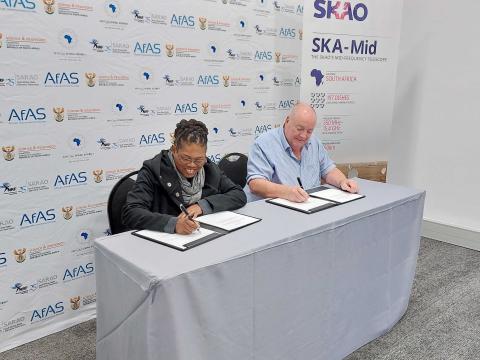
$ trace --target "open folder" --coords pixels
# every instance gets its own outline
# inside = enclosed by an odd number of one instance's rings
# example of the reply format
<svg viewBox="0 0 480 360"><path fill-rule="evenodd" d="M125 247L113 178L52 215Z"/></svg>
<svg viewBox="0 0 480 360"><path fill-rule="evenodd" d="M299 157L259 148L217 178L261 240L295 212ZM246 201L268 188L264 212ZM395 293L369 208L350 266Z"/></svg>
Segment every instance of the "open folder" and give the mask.
<svg viewBox="0 0 480 360"><path fill-rule="evenodd" d="M291 201L279 198L268 199L267 202L309 214L352 201L366 197L365 195L348 193L348 192L341 190L324 186L321 186L307 191L310 196L308 200L302 203L292 202Z"/></svg>
<svg viewBox="0 0 480 360"><path fill-rule="evenodd" d="M187 235L173 234L150 230L140 230L132 232L133 235L179 250L184 251L205 243L224 235L229 232L245 227L261 220L261 219L249 216L228 211L224 211L218 213L202 216L194 219L202 224L199 230Z"/></svg>
<svg viewBox="0 0 480 360"><path fill-rule="evenodd" d="M310 197L307 201L299 203L290 201L285 199L277 198L269 199L265 201L270 203L309 214L331 207L337 204L326 200L320 199L314 197Z"/></svg>

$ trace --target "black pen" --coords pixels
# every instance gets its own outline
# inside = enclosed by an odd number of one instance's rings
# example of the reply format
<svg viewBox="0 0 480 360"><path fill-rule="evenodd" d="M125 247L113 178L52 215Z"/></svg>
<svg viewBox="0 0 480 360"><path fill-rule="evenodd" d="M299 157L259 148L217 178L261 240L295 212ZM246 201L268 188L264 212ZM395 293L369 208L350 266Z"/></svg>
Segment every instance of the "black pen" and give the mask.
<svg viewBox="0 0 480 360"><path fill-rule="evenodd" d="M190 220L194 221L193 218L194 217L190 214L188 212L184 205L181 202L179 206L180 208L180 209ZM197 228L197 231L199 231L200 227L199 225Z"/></svg>
<svg viewBox="0 0 480 360"><path fill-rule="evenodd" d="M297 180L299 185L303 190L303 187L300 177L297 177Z"/></svg>

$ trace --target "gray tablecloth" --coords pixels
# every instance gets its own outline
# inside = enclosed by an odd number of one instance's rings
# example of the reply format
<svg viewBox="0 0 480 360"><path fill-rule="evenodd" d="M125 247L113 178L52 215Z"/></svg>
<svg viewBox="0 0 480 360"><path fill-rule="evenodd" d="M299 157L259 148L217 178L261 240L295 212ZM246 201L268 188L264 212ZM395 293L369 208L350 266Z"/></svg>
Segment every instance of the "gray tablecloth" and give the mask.
<svg viewBox="0 0 480 360"><path fill-rule="evenodd" d="M359 180L361 191L367 198L308 215L259 201L249 204L237 212L262 218L262 221L187 251L181 252L125 233L95 240L95 250L97 291L97 359L127 360L248 360L277 360L341 359L359 347L389 330L401 317L407 308L416 265L425 192L392 185Z"/></svg>

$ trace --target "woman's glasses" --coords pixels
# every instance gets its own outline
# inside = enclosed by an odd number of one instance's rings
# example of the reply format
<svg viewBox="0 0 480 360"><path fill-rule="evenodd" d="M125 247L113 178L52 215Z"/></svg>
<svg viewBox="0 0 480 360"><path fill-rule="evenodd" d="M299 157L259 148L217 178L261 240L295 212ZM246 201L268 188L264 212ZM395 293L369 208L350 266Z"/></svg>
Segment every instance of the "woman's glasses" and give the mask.
<svg viewBox="0 0 480 360"><path fill-rule="evenodd" d="M192 158L188 156L182 154L178 154L178 158L181 162L182 164L187 165L191 163L192 163L197 166L202 166L206 161L206 157L196 158Z"/></svg>

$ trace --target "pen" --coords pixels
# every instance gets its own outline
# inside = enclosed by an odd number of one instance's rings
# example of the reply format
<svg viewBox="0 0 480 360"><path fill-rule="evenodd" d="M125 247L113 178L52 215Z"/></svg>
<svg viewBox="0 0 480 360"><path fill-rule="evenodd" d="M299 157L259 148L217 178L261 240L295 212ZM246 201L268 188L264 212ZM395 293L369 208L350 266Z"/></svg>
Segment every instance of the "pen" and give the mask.
<svg viewBox="0 0 480 360"><path fill-rule="evenodd" d="M299 185L303 190L303 187L300 177L297 177L297 180Z"/></svg>
<svg viewBox="0 0 480 360"><path fill-rule="evenodd" d="M193 220L193 216L190 214L188 212L184 205L181 202L179 206L181 211L191 220ZM197 231L200 231L200 226L198 226L197 229Z"/></svg>

